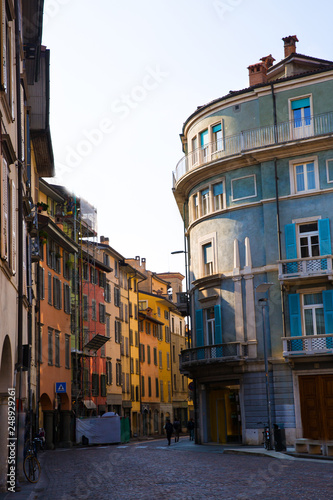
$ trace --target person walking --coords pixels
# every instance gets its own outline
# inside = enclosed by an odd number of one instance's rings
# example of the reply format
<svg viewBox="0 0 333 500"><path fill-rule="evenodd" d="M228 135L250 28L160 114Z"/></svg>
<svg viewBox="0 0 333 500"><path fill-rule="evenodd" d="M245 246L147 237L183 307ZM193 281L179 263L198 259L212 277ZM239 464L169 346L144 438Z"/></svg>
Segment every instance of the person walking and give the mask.
<svg viewBox="0 0 333 500"><path fill-rule="evenodd" d="M181 429L181 425L179 420L180 419L176 418L173 424L173 426L175 433L175 442L179 442L179 434Z"/></svg>
<svg viewBox="0 0 333 500"><path fill-rule="evenodd" d="M187 427L187 428L189 432L189 438L190 440L194 440L194 426L195 428L194 422L192 417L188 422Z"/></svg>
<svg viewBox="0 0 333 500"><path fill-rule="evenodd" d="M166 431L168 443L169 446L171 443L171 438L173 431L173 425L171 423L169 418L168 418L164 427Z"/></svg>

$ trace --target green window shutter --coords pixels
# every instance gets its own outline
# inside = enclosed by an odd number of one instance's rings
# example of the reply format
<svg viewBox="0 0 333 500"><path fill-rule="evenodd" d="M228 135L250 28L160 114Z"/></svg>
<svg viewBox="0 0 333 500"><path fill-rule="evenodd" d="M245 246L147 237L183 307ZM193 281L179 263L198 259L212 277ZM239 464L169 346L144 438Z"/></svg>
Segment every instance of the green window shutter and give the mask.
<svg viewBox="0 0 333 500"><path fill-rule="evenodd" d="M290 330L291 336L302 336L301 317L300 298L299 294L288 294L289 307L290 325Z"/></svg>
<svg viewBox="0 0 333 500"><path fill-rule="evenodd" d="M203 325L203 311L201 308L200 310L196 310L195 314L196 320L196 346L199 347L203 346L204 344Z"/></svg>
<svg viewBox="0 0 333 500"><path fill-rule="evenodd" d="M295 224L287 224L285 227L285 235L286 255L286 259L296 259L297 257L296 235L296 229Z"/></svg>
<svg viewBox="0 0 333 500"><path fill-rule="evenodd" d="M215 328L215 344L222 344L222 330L221 311L221 306L219 305L215 305L217 306L214 306Z"/></svg>
<svg viewBox="0 0 333 500"><path fill-rule="evenodd" d="M319 239L320 251L320 255L331 255L332 251L331 250L331 244L330 227L330 223L329 219L320 219L319 221L318 219Z"/></svg>
<svg viewBox="0 0 333 500"><path fill-rule="evenodd" d="M325 333L328 334L333 334L333 290L327 290L322 292L323 300L324 311L325 327Z"/></svg>

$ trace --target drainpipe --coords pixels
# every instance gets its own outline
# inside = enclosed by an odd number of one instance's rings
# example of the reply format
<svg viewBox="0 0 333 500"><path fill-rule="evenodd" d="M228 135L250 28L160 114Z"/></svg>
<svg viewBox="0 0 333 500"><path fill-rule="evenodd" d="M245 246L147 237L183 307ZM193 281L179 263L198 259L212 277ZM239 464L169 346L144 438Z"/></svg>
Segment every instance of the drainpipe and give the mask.
<svg viewBox="0 0 333 500"><path fill-rule="evenodd" d="M274 160L275 184L276 204L277 231L278 247L278 258L280 261L282 257L281 244L281 237L280 216L279 201L278 180L279 180L277 172L277 160L275 157ZM279 143L278 142L277 123L276 100L274 90L274 86L271 82L271 89L273 104L274 131L275 140L275 144ZM280 285L281 301L282 322L283 336L285 337L286 328L285 321L284 294L284 289L282 284Z"/></svg>

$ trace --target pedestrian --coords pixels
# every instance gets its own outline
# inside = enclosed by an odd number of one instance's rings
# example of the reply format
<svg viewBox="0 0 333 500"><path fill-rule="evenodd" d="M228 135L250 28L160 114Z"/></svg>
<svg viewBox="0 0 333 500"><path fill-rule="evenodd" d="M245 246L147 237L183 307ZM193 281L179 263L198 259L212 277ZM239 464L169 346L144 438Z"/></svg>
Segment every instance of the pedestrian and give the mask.
<svg viewBox="0 0 333 500"><path fill-rule="evenodd" d="M181 429L181 425L179 420L180 419L176 418L173 424L173 426L175 433L175 442L178 442L179 440L179 434Z"/></svg>
<svg viewBox="0 0 333 500"><path fill-rule="evenodd" d="M171 423L169 418L168 418L164 427L166 431L168 443L169 446L171 443L171 438L173 431L173 425Z"/></svg>
<svg viewBox="0 0 333 500"><path fill-rule="evenodd" d="M187 428L189 433L189 438L190 440L194 440L194 427L195 427L194 423L193 418L190 418L190 419L187 424Z"/></svg>

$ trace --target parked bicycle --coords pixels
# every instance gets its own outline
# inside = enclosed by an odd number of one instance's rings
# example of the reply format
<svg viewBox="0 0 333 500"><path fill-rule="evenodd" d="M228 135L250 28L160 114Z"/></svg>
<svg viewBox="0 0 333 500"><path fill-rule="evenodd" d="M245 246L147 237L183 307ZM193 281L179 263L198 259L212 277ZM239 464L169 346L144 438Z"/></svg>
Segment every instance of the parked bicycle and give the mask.
<svg viewBox="0 0 333 500"><path fill-rule="evenodd" d="M41 472L41 467L37 457L37 449L41 444L41 439L36 437L32 440L29 440L27 446L25 453L25 459L24 457L23 467L24 473L28 481L32 483L37 483L39 480Z"/></svg>
<svg viewBox="0 0 333 500"><path fill-rule="evenodd" d="M263 422L258 422L258 425L264 425L263 436L263 440L264 448L268 450L274 449L272 447L271 440L271 436L269 427L267 424L263 424Z"/></svg>

